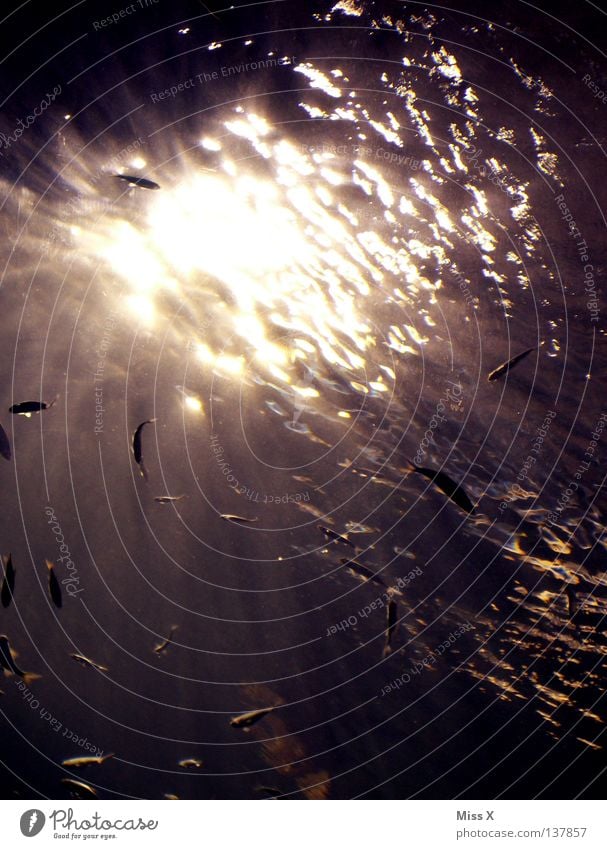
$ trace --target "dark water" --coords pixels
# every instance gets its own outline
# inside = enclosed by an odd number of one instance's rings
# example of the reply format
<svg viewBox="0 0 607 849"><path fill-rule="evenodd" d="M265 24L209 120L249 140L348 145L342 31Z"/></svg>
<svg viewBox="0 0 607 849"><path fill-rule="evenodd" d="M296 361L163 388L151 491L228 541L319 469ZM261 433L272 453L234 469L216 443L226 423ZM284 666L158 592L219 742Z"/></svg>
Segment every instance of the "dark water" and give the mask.
<svg viewBox="0 0 607 849"><path fill-rule="evenodd" d="M415 3L273 3L206 13L200 2L158 2L100 26L115 10L89 1L51 22L50 11L19 9L1 22L6 44L2 80L2 420L14 455L2 464L2 550L17 567L14 599L0 619L21 670L42 676L26 685L8 674L1 685L3 796L70 798L65 776L89 782L102 798L262 798L270 792L296 798L596 798L604 794L605 651L604 426L604 153L607 107L583 79L606 91L604 15L597 7L498 5L456 3L451 9ZM459 482L477 508L470 516L408 464L411 459ZM12 403L57 397L55 405L30 419L7 412ZM229 726L230 717L270 705L276 709L247 731ZM19 138L5 142L55 85L61 91ZM53 560L64 593L61 610L49 599L45 559ZM130 450L135 427L155 417L143 432L144 480ZM102 766L62 768L62 759L114 752ZM535 349L503 378L488 382L490 371L530 347ZM397 605L390 653L384 655L388 597ZM129 188L115 173L151 178L161 189ZM352 557L381 577L367 582L340 562ZM344 535L357 548L325 539L318 524ZM73 653L89 657L106 672L76 664ZM185 757L203 760L201 769L178 767ZM257 520L246 524L227 523L221 513ZM154 651L175 625L172 642L161 654ZM153 500L166 494L186 497L166 505Z"/></svg>

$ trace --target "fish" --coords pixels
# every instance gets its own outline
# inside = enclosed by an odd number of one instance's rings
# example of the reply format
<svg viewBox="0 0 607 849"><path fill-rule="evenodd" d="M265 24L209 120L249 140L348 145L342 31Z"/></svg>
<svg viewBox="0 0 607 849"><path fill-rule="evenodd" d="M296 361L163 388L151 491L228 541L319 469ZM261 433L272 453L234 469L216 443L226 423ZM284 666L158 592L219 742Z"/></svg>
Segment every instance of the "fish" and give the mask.
<svg viewBox="0 0 607 849"><path fill-rule="evenodd" d="M68 778L62 778L61 782L72 789L72 793L76 793L84 794L85 799L87 795L97 798L98 794L97 791L89 785L80 781Z"/></svg>
<svg viewBox="0 0 607 849"><path fill-rule="evenodd" d="M62 761L62 766L72 768L78 768L93 764L101 765L107 760L114 757L114 753L109 753L102 756L90 756L70 758Z"/></svg>
<svg viewBox="0 0 607 849"><path fill-rule="evenodd" d="M13 405L9 408L9 412L15 415L22 415L30 419L33 413L37 413L49 409L54 406L59 396L57 396L49 403L38 401L29 401L23 402Z"/></svg>
<svg viewBox="0 0 607 849"><path fill-rule="evenodd" d="M567 604L568 614L570 618L573 618L577 612L579 608L577 600L576 594L571 584L566 584L565 588L565 592L567 600Z"/></svg>
<svg viewBox="0 0 607 849"><path fill-rule="evenodd" d="M147 481L147 472L143 463L142 452L142 432L145 425L153 423L158 420L154 418L149 420L146 420L139 425L136 429L133 436L133 443L132 448L135 460L139 467L142 477Z"/></svg>
<svg viewBox="0 0 607 849"><path fill-rule="evenodd" d="M164 799L171 800L180 800L180 797L174 794L164 794Z"/></svg>
<svg viewBox="0 0 607 849"><path fill-rule="evenodd" d="M230 722L230 726L234 728L242 728L247 731L251 726L273 711L273 706L268 708L260 709L248 712L239 716L231 718Z"/></svg>
<svg viewBox="0 0 607 849"><path fill-rule="evenodd" d="M354 549L356 548L354 544L345 536L343 536L336 532L322 525L317 525L318 529L331 541L338 542L345 544Z"/></svg>
<svg viewBox="0 0 607 849"><path fill-rule="evenodd" d="M369 534L374 533L379 531L379 529L356 522L351 521L346 524L348 534L349 533L362 534Z"/></svg>
<svg viewBox="0 0 607 849"><path fill-rule="evenodd" d="M474 513L474 506L461 486L456 483L443 472L417 466L410 461L411 469L421 474L430 480L453 501L462 509L471 514Z"/></svg>
<svg viewBox="0 0 607 849"><path fill-rule="evenodd" d="M54 571L54 564L46 558L45 562L48 570L48 585L51 598L57 608L62 608L62 592L58 581Z"/></svg>
<svg viewBox="0 0 607 849"><path fill-rule="evenodd" d="M529 355L532 351L537 350L537 345L524 351L501 365L489 373L488 377L488 381L494 381L506 373L519 362Z"/></svg>
<svg viewBox="0 0 607 849"><path fill-rule="evenodd" d="M383 656L386 657L391 653L392 649L391 642L396 627L397 607L397 603L391 598L390 598L387 605L386 626L385 642L383 652Z"/></svg>
<svg viewBox="0 0 607 849"><path fill-rule="evenodd" d="M8 461L12 460L11 459L11 449L9 440L4 428L0 424L0 455Z"/></svg>
<svg viewBox="0 0 607 849"><path fill-rule="evenodd" d="M89 667L98 671L103 672L108 672L108 669L105 667L96 663L88 658L80 654L71 654L70 656L75 660L85 667Z"/></svg>
<svg viewBox="0 0 607 849"><path fill-rule="evenodd" d="M34 673L30 673L24 672L19 668L15 662L16 653L11 649L8 638L4 635L0 635L0 666L7 672L11 673L21 678L27 686L35 680L38 680L41 676Z"/></svg>
<svg viewBox="0 0 607 849"><path fill-rule="evenodd" d="M178 626L172 626L170 630L169 634L162 642L158 644L154 647L154 651L158 654L162 653L168 646L171 642L174 634Z"/></svg>
<svg viewBox="0 0 607 849"><path fill-rule="evenodd" d="M202 761L198 759L192 758L184 759L178 762L178 766L184 768L202 768L204 765Z"/></svg>
<svg viewBox="0 0 607 849"><path fill-rule="evenodd" d="M267 786L258 786L254 788L254 792L258 793L262 793L271 797L273 797L281 794L283 792L279 789L274 787Z"/></svg>
<svg viewBox="0 0 607 849"><path fill-rule="evenodd" d="M260 521L258 518L247 518L232 514L221 514L219 518L236 523L252 523Z"/></svg>
<svg viewBox="0 0 607 849"><path fill-rule="evenodd" d="M370 581L383 587L387 586L380 576L376 575L373 571L356 560L345 558L341 558L340 561L341 565L345 566L349 571L356 575L363 577L366 581Z"/></svg>
<svg viewBox="0 0 607 849"><path fill-rule="evenodd" d="M386 486L390 487L395 492L402 488L399 484L392 480L386 477L381 475L376 471L371 470L364 467L351 467L353 473L365 478L367 475L374 484Z"/></svg>
<svg viewBox="0 0 607 849"><path fill-rule="evenodd" d="M3 607L7 608L10 604L13 598L15 583L15 570L13 566L11 553L9 553L4 562L4 577L0 594L0 599Z"/></svg>
<svg viewBox="0 0 607 849"><path fill-rule="evenodd" d="M160 185L157 183L148 179L131 175L125 175L119 174L115 177L129 183L129 186L134 187L138 187L151 190L155 190L160 189Z"/></svg>
<svg viewBox="0 0 607 849"><path fill-rule="evenodd" d="M170 503L179 501L187 497L187 496L183 494L178 496L158 496L154 497L155 501L162 504Z"/></svg>

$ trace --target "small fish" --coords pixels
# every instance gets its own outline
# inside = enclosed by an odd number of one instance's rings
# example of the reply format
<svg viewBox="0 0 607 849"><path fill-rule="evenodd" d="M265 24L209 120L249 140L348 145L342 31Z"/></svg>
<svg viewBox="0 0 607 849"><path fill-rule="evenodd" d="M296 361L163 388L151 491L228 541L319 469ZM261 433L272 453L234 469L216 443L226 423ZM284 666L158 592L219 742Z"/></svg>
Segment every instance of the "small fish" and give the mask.
<svg viewBox="0 0 607 849"><path fill-rule="evenodd" d="M160 189L160 185L148 179L131 175L120 175L114 175L119 179L128 182L130 187L138 187L151 190L155 190Z"/></svg>
<svg viewBox="0 0 607 849"><path fill-rule="evenodd" d="M59 396L57 396L54 400L48 403L37 401L28 401L13 405L9 408L9 412L15 415L22 415L28 418L30 418L33 413L37 413L50 408L55 404Z"/></svg>
<svg viewBox="0 0 607 849"><path fill-rule="evenodd" d="M249 712L233 718L230 721L230 726L234 728L242 728L247 730L254 724L273 711L273 707L260 709Z"/></svg>
<svg viewBox="0 0 607 849"><path fill-rule="evenodd" d="M176 631L178 626L172 626L170 630L169 634L162 642L158 644L154 647L154 651L158 654L162 653L168 646L171 642L173 636Z"/></svg>
<svg viewBox="0 0 607 849"><path fill-rule="evenodd" d="M153 419L147 420L140 424L136 429L133 436L133 443L132 448L135 460L139 467L142 477L147 481L147 472L143 463L142 452L142 433L145 425L153 423L158 420L154 417Z"/></svg>
<svg viewBox="0 0 607 849"><path fill-rule="evenodd" d="M340 561L341 565L345 566L351 572L356 575L363 577L366 581L370 581L384 587L386 586L385 582L369 568L357 561L346 558L341 558Z"/></svg>
<svg viewBox="0 0 607 849"><path fill-rule="evenodd" d="M368 476L372 482L378 485L388 486L395 491L401 488L395 481L389 479L386 477L381 475L376 471L362 467L354 468L356 467L351 467L353 473L358 474L362 477Z"/></svg>
<svg viewBox="0 0 607 849"><path fill-rule="evenodd" d="M5 635L0 635L0 665L5 671L22 678L26 685L41 677L34 673L27 673L22 671L15 663L16 652L11 649L8 639Z"/></svg>
<svg viewBox="0 0 607 849"><path fill-rule="evenodd" d="M526 350L504 363L494 370L488 375L488 380L493 381L497 379L507 372L519 362L530 354L532 351L537 350L537 346L535 346Z"/></svg>
<svg viewBox="0 0 607 849"><path fill-rule="evenodd" d="M391 598L389 598L387 607L386 628L385 643L383 651L383 656L386 657L391 653L392 649L391 642L392 644L392 638L396 627L397 607L397 603Z"/></svg>
<svg viewBox="0 0 607 849"><path fill-rule="evenodd" d="M0 453L7 461L11 461L11 449L9 440L4 428L0 424Z"/></svg>
<svg viewBox="0 0 607 849"><path fill-rule="evenodd" d="M97 791L89 785L80 781L68 778L64 778L60 781L71 789L72 789L72 793L82 798L83 794L85 799L88 796L97 797L98 795Z"/></svg>
<svg viewBox="0 0 607 849"><path fill-rule="evenodd" d="M421 474L430 480L442 491L461 508L470 514L474 513L474 506L461 486L448 477L445 473L427 468L419 467L412 463L410 463L413 470Z"/></svg>
<svg viewBox="0 0 607 849"><path fill-rule="evenodd" d="M62 761L62 766L72 768L78 768L93 764L101 765L107 760L114 757L114 753L108 753L107 755L99 756L91 756L70 758Z"/></svg>
<svg viewBox="0 0 607 849"><path fill-rule="evenodd" d="M229 521L242 524L258 522L260 520L257 518L247 518L232 514L221 514L219 518Z"/></svg>
<svg viewBox="0 0 607 849"><path fill-rule="evenodd" d="M45 562L48 570L48 585L51 598L57 608L62 608L62 592L58 581L54 571L54 564L46 558Z"/></svg>
<svg viewBox="0 0 607 849"><path fill-rule="evenodd" d="M177 502L185 498L187 496L183 494L178 496L160 496L154 497L154 500L159 503L164 504L168 503Z"/></svg>
<svg viewBox="0 0 607 849"><path fill-rule="evenodd" d="M180 797L174 794L164 794L164 799L171 800L180 800Z"/></svg>
<svg viewBox="0 0 607 849"><path fill-rule="evenodd" d="M345 544L354 549L356 548L354 544L345 536L343 536L322 525L317 525L318 529L331 541L338 542Z"/></svg>
<svg viewBox="0 0 607 849"><path fill-rule="evenodd" d="M71 657L82 665L96 670L102 672L108 672L107 668L103 666L98 664L84 656L79 654L70 654Z"/></svg>
<svg viewBox="0 0 607 849"><path fill-rule="evenodd" d="M566 584L565 590L567 601L568 616L573 619L579 608L575 591L571 584Z"/></svg>
<svg viewBox="0 0 607 849"><path fill-rule="evenodd" d="M192 758L184 759L178 762L178 766L184 768L202 768L204 765L202 761L198 759Z"/></svg>
<svg viewBox="0 0 607 849"><path fill-rule="evenodd" d="M15 570L13 566L11 554L9 554L4 562L4 577L0 594L0 599L3 607L7 608L10 604L13 598L15 583Z"/></svg>
<svg viewBox="0 0 607 849"><path fill-rule="evenodd" d="M280 795L283 792L279 789L274 787L266 786L258 786L254 788L254 792L258 793L262 793L268 796L273 797Z"/></svg>
<svg viewBox="0 0 607 849"><path fill-rule="evenodd" d="M346 524L347 532L355 534L369 534L377 532L380 529L369 526L364 525L356 522L351 521Z"/></svg>

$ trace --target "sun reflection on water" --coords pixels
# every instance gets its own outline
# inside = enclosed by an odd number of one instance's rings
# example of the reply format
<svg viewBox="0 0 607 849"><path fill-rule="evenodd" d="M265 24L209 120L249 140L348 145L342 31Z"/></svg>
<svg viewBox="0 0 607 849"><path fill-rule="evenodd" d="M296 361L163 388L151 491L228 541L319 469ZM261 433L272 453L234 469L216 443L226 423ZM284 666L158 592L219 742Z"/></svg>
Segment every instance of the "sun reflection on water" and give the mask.
<svg viewBox="0 0 607 849"><path fill-rule="evenodd" d="M316 370L323 361L351 375L350 388L362 393L382 394L393 390L395 375L389 355L378 350L378 336L368 316L374 298L386 299L381 287L388 277L406 270L410 285L420 282L407 245L388 246L373 229L358 230L353 209L343 214L345 206L332 192L347 175L327 174L325 157L315 157L283 139L268 140L269 127L253 113L226 124L230 132L254 146L275 170L268 176L255 175L249 162L239 166L225 156L221 162L223 173L200 173L193 165L191 178L162 186L162 192L152 194L137 188L131 189L144 212L126 221L117 205L96 228L84 228L78 237L81 252L102 260L112 274L126 285L127 304L141 322L158 330L164 320L162 297L199 305L202 292L207 314L202 328L189 328L189 345L201 365L232 375L241 375L247 361L309 400L320 394L312 385L300 386L296 364L305 362ZM381 202L391 207L394 198L377 170L365 169ZM427 341L409 324L406 330L418 347ZM208 137L203 144L212 151L225 146ZM407 346L399 350L417 354L416 348ZM392 346L387 336L384 349Z"/></svg>

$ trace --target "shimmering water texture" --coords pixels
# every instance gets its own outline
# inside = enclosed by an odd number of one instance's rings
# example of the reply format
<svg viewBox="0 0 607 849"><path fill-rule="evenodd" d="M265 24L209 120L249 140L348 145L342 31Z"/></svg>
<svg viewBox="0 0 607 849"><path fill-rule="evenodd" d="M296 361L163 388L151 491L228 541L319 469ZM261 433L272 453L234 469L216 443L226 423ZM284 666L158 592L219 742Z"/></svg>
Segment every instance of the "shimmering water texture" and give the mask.
<svg viewBox="0 0 607 849"><path fill-rule="evenodd" d="M70 51L60 102L5 153L16 173L2 176L4 409L1 434L4 562L0 659L4 668L2 781L6 797L209 798L594 797L604 767L606 592L603 494L607 414L600 382L605 366L603 312L595 298L606 264L600 191L605 117L580 79L589 67L599 82L598 52L548 15L510 4L478 14L399 3L266 4L263 26L256 8L204 9L188 2L130 19Z"/></svg>

